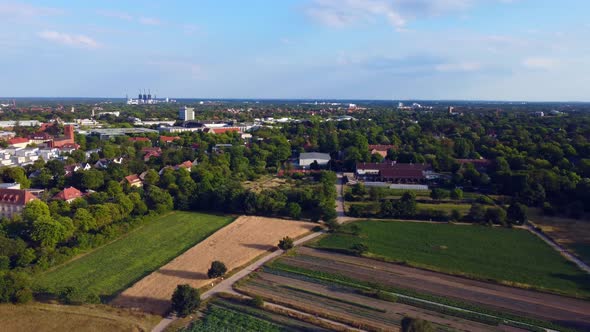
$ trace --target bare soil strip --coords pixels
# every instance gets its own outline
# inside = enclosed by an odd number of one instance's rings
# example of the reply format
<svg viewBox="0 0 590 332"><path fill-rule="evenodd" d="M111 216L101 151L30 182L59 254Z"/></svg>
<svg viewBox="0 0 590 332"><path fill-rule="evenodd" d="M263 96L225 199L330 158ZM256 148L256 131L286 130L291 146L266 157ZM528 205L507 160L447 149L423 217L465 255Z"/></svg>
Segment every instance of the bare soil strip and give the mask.
<svg viewBox="0 0 590 332"><path fill-rule="evenodd" d="M298 249L300 256L282 258L283 262L304 268L345 275L352 278L365 281L375 282L395 287L410 289L443 297L451 298L517 314L584 328L590 328L590 302L556 295L521 289L423 270L395 264L382 262L370 259L351 256L308 248L302 247Z"/></svg>
<svg viewBox="0 0 590 332"><path fill-rule="evenodd" d="M115 298L111 304L117 306L138 308L144 311L164 315L169 307L172 293L178 284L187 284L199 288L214 282L205 275L212 261L217 260L224 262L229 271L242 266L264 253L273 249L281 238L288 236L294 238L310 231L317 224L297 221L249 216L243 216L217 232L172 261L141 280Z"/></svg>

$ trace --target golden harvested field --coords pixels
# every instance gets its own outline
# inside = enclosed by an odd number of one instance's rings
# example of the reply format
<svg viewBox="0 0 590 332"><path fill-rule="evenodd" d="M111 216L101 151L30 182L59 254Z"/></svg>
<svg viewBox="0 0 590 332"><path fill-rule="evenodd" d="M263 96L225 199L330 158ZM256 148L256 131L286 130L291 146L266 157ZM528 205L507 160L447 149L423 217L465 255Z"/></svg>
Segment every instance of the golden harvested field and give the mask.
<svg viewBox="0 0 590 332"><path fill-rule="evenodd" d="M285 236L298 237L310 231L318 224L306 222L250 216L242 216L229 225L221 229L177 258L141 280L120 294L111 304L118 306L138 308L144 311L160 314L164 314L169 307L171 295L178 284L188 284L199 288L211 283L206 274L212 261L217 260L224 262L229 271L244 265L277 245L279 240Z"/></svg>
<svg viewBox="0 0 590 332"><path fill-rule="evenodd" d="M40 303L34 303L25 305L0 304L0 331L34 331L38 332L51 331L90 331L94 332L107 331L111 332L124 331L150 331L159 321L161 317L127 309L118 309L101 305L69 306Z"/></svg>

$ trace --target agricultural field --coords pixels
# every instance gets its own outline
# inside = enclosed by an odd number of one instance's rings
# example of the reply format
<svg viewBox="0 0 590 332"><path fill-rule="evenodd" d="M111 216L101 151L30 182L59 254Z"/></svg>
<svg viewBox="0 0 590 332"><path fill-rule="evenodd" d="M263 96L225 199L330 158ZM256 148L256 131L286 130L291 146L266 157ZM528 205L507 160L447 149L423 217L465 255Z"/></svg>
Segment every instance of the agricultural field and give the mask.
<svg viewBox="0 0 590 332"><path fill-rule="evenodd" d="M567 248L587 263L590 264L590 220L586 219L573 219L562 217L544 215L540 209L535 209L529 208L529 212L531 221L541 228L543 232L550 236L553 240Z"/></svg>
<svg viewBox="0 0 590 332"><path fill-rule="evenodd" d="M421 203L416 203L416 214L420 214L426 211L434 210L443 211L449 215L453 210L458 210L461 215L464 216L468 214L471 207L471 204L457 203L423 203L419 202ZM367 201L362 202L345 202L345 210L348 211L352 205L358 205L366 207L366 211L375 214L379 212L380 206L380 202Z"/></svg>
<svg viewBox="0 0 590 332"><path fill-rule="evenodd" d="M219 331L312 331L321 332L329 330L280 314L275 313L261 308L257 308L247 304L244 300L240 301L235 299L216 298L207 305L207 308L202 311L204 317L191 323L188 327L180 330L184 332Z"/></svg>
<svg viewBox="0 0 590 332"><path fill-rule="evenodd" d="M93 293L105 297L109 297L125 289L144 276L157 269L233 220L233 217L225 217L206 214L175 211L165 215L157 217L152 221L123 237L113 242L39 275L35 279L35 286L37 290L56 292L67 286L74 287L83 292Z"/></svg>
<svg viewBox="0 0 590 332"><path fill-rule="evenodd" d="M525 230L492 227L389 221L365 221L346 225L342 231L322 238L314 245L319 248L345 251L350 250L352 246L358 243L364 244L368 250L363 255L393 262L400 262L418 267L485 280L492 280L507 284L546 290L577 297L590 298L590 277L566 260L541 240ZM353 235L351 229L355 225L360 231L360 235Z"/></svg>
<svg viewBox="0 0 590 332"><path fill-rule="evenodd" d="M255 278L240 287L259 287L261 293L270 292L270 286L256 286L256 284L268 284L264 279L272 279L288 277L290 281L283 283L289 291L299 291L304 288L308 294L325 293L317 285L315 289L300 286L301 282L311 282L325 286L329 291L355 290L355 295L364 295L375 298L384 299L395 302L433 311L443 314L491 325L508 324L519 328L526 324L562 331L564 326L585 330L590 329L590 302L578 299L517 288L464 278L371 259L304 247L299 247L294 255L284 256L265 266L264 272L259 274L262 278ZM353 302L359 305L378 308L375 304L371 304L343 296L332 294L329 298L341 300L347 299L347 303L333 304L328 307L335 308ZM373 316L382 314L365 307ZM280 302L288 296L275 296ZM306 294L300 294L298 298L305 298ZM314 306L311 302L305 306Z"/></svg>
<svg viewBox="0 0 590 332"><path fill-rule="evenodd" d="M257 295L272 303L275 303L317 315L334 321L338 321L360 329L372 331L391 330L396 327L400 327L402 319L407 316L425 319L433 323L438 330L450 329L456 331L491 331L493 326L450 316L400 303L393 298L387 301L362 294L348 287L314 283L307 278L298 278L292 275L283 275L264 272L260 272L239 286L238 291L251 295Z"/></svg>
<svg viewBox="0 0 590 332"><path fill-rule="evenodd" d="M189 284L193 287L200 288L213 283L206 275L212 261L218 260L223 262L229 271L243 266L257 257L275 248L281 238L288 236L295 238L311 231L317 224L313 223L280 219L249 216L242 216L162 267L139 281L116 297L111 304L127 307L134 307L151 313L164 314L169 307L171 295L178 284Z"/></svg>
<svg viewBox="0 0 590 332"><path fill-rule="evenodd" d="M61 331L106 331L113 332L122 331L150 331L159 321L161 317L130 310L115 309L111 307L102 305L68 306L42 303L33 303L25 305L0 304L0 330L5 332L20 331L34 331L38 332Z"/></svg>

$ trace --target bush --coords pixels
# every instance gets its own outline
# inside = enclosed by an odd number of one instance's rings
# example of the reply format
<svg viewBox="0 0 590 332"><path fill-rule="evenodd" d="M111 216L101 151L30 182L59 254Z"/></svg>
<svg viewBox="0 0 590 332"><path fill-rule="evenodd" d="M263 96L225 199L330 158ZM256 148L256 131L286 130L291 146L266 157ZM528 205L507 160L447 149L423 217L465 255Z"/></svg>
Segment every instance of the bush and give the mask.
<svg viewBox="0 0 590 332"><path fill-rule="evenodd" d="M28 301L32 299L31 284L30 280L27 275L22 273L12 272L8 272L4 273L0 273L0 303L5 303L9 302L18 303L23 303Z"/></svg>
<svg viewBox="0 0 590 332"><path fill-rule="evenodd" d="M364 244L360 243L355 243L355 244L351 246L351 250L355 255L360 256L361 256L368 251L368 247Z"/></svg>
<svg viewBox="0 0 590 332"><path fill-rule="evenodd" d="M463 191L460 189L458 188L454 188L450 193L450 198L455 200L459 200L463 199Z"/></svg>
<svg viewBox="0 0 590 332"><path fill-rule="evenodd" d="M278 247L283 250L288 250L293 248L294 247L294 243L293 239L287 236L285 237L279 241Z"/></svg>
<svg viewBox="0 0 590 332"><path fill-rule="evenodd" d="M200 294L198 289L194 288L187 284L182 285L178 285L172 296L172 303L171 310L181 317L185 317L190 314L196 311L201 303Z"/></svg>
<svg viewBox="0 0 590 332"><path fill-rule="evenodd" d="M60 301L64 304L71 305L75 305L85 303L86 299L86 298L79 290L74 287L69 287L69 286L64 288L59 292L58 297Z"/></svg>
<svg viewBox="0 0 590 332"><path fill-rule="evenodd" d="M18 290L14 295L14 297L13 302L17 304L22 304L27 303L33 300L33 293L31 289L29 288L25 288Z"/></svg>
<svg viewBox="0 0 590 332"><path fill-rule="evenodd" d="M262 308L264 305L264 301L262 297L258 295L255 296L249 300L249 304L254 307L258 308Z"/></svg>
<svg viewBox="0 0 590 332"><path fill-rule="evenodd" d="M10 267L10 258L6 256L0 256L0 270L8 270Z"/></svg>
<svg viewBox="0 0 590 332"><path fill-rule="evenodd" d="M480 204L489 205L493 205L495 204L493 200L489 197L487 196L481 195L477 197L476 202Z"/></svg>
<svg viewBox="0 0 590 332"><path fill-rule="evenodd" d="M408 317L404 317L401 322L401 331L404 332L429 332L434 331L434 330L430 322L421 319Z"/></svg>
<svg viewBox="0 0 590 332"><path fill-rule="evenodd" d="M544 202L543 205L542 209L544 214L548 216L552 216L555 215L555 210L552 205L548 202Z"/></svg>
<svg viewBox="0 0 590 332"><path fill-rule="evenodd" d="M210 268L207 273L208 277L212 279L213 278L217 278L223 276L227 271L227 269L224 263L220 261L213 261Z"/></svg>

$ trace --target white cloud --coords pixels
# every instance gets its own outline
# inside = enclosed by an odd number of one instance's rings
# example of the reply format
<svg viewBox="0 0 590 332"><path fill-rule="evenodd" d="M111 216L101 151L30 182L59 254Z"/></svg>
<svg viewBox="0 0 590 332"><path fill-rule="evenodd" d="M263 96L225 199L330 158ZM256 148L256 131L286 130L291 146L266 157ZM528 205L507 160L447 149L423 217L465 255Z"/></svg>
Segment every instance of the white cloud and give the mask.
<svg viewBox="0 0 590 332"><path fill-rule="evenodd" d="M55 31L46 30L39 33L39 37L48 41L54 42L65 45L86 48L96 48L100 46L98 42L91 38L87 36L83 35L78 35L63 33Z"/></svg>
<svg viewBox="0 0 590 332"><path fill-rule="evenodd" d="M145 25L161 25L162 21L159 18L140 16L138 17L125 12L117 11L104 10L100 10L96 13L105 17L118 19L127 21L134 22Z"/></svg>
<svg viewBox="0 0 590 332"><path fill-rule="evenodd" d="M140 17L138 20L139 23L146 25L160 25L161 23L161 21L159 19L150 17Z"/></svg>
<svg viewBox="0 0 590 332"><path fill-rule="evenodd" d="M528 57L523 60L522 63L526 68L535 69L539 69L548 70L553 69L559 66L560 62L557 60L552 58L544 57Z"/></svg>
<svg viewBox="0 0 590 332"><path fill-rule="evenodd" d="M403 27L406 23L405 19L393 8L390 1L380 0L314 0L312 5L306 8L306 14L316 21L322 24L333 27L341 27L353 24L371 22L379 18L384 18L392 25L397 28Z"/></svg>
<svg viewBox="0 0 590 332"><path fill-rule="evenodd" d="M43 16L49 16L63 14L63 12L61 9L49 7L43 7L35 6L27 4L14 2L7 2L3 3L0 3L0 16L5 17L10 17L27 18Z"/></svg>
<svg viewBox="0 0 590 332"><path fill-rule="evenodd" d="M455 12L463 12L471 8L478 3L493 1L501 3L510 3L518 0L309 0L309 3L304 12L311 18L321 24L333 27L341 27L363 23L372 23L379 19L385 19L399 31L403 31L406 24L410 20L432 16L437 16Z"/></svg>
<svg viewBox="0 0 590 332"><path fill-rule="evenodd" d="M439 64L435 66L435 70L441 72L471 72L480 70L483 66L479 63L475 62L462 62L460 63L447 63Z"/></svg>
<svg viewBox="0 0 590 332"><path fill-rule="evenodd" d="M104 11L98 11L98 14L106 17L119 19L121 20L132 21L134 17L127 13L123 12L115 11L110 11L106 10Z"/></svg>

